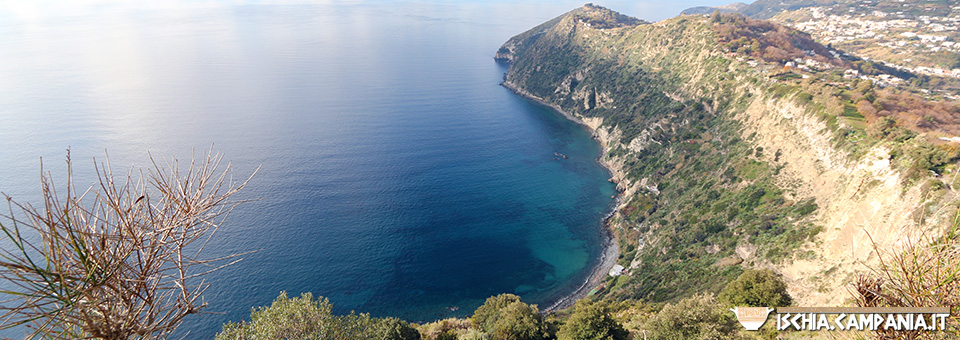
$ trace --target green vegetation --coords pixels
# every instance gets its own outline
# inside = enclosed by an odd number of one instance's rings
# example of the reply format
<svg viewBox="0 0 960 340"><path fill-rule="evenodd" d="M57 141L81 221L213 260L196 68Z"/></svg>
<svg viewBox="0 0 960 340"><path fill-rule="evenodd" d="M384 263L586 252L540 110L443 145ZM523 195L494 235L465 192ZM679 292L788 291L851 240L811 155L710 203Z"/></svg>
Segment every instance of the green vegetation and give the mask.
<svg viewBox="0 0 960 340"><path fill-rule="evenodd" d="M270 306L257 308L251 314L250 321L224 324L223 331L216 336L216 340L291 339L328 339L359 340L364 339L387 340L411 340L420 339L420 334L410 324L394 318L376 319L366 314L353 314L338 316L332 314L332 304L325 298L314 299L310 293L305 293L296 298L288 298L284 291Z"/></svg>
<svg viewBox="0 0 960 340"><path fill-rule="evenodd" d="M792 299L786 291L787 287L780 276L769 269L759 270L747 269L736 279L727 284L718 297L718 300L725 305L730 306L761 307L782 307L792 305Z"/></svg>
<svg viewBox="0 0 960 340"><path fill-rule="evenodd" d="M510 339L525 340L535 340L547 338L545 325L537 307L523 303L518 296L511 294L503 294L486 299L485 303L476 310L472 319L473 323L481 330L490 335L492 340L506 340Z"/></svg>
<svg viewBox="0 0 960 340"><path fill-rule="evenodd" d="M421 339L420 333L416 329L412 327L410 323L400 319L391 317L387 317L379 320L375 323L373 333L373 339L396 340L416 340Z"/></svg>
<svg viewBox="0 0 960 340"><path fill-rule="evenodd" d="M567 321L561 326L557 335L559 340L624 340L628 339L629 334L623 327L623 326L612 317L609 310L604 306L600 304L581 301L576 304L573 313Z"/></svg>
<svg viewBox="0 0 960 340"><path fill-rule="evenodd" d="M522 302L516 295L506 294L491 297L468 319L447 319L420 325L413 325L395 318L377 319L365 314L332 315L332 303L324 298L314 299L308 292L297 298L288 298L284 292L270 306L257 308L251 314L250 321L224 324L223 331L216 336L216 340L267 339L304 339L449 340L546 339L569 340L631 340L630 332L623 326L628 324L635 337L645 333L648 339L729 339L741 337L741 328L723 303L710 294L698 294L664 306L647 305L640 303L581 300L570 310L545 319L534 306ZM762 271L754 271L761 276L745 275L741 277L759 277L760 285L769 283L768 279L782 283L777 276L768 276Z"/></svg>
<svg viewBox="0 0 960 340"><path fill-rule="evenodd" d="M649 318L644 326L648 340L684 339L705 340L734 339L738 338L741 327L733 317L732 313L727 312L713 296L708 294L700 294L682 300L675 304L667 304L660 312Z"/></svg>
<svg viewBox="0 0 960 340"><path fill-rule="evenodd" d="M489 336L484 332L474 328L469 320L452 318L448 318L434 322L416 326L423 339L428 340L446 340L489 339Z"/></svg>

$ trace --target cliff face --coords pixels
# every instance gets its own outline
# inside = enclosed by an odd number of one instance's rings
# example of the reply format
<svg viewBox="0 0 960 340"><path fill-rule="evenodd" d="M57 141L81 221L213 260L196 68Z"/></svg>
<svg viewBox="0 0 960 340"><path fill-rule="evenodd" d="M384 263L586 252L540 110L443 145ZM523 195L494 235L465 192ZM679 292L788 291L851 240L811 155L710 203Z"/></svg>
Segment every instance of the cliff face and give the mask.
<svg viewBox="0 0 960 340"><path fill-rule="evenodd" d="M790 189L785 192L786 199L811 198L820 206L812 221L821 230L817 236L796 249L794 258L778 263L755 263L761 266L770 267L783 274L790 287L790 292L800 304L812 306L840 305L850 298L846 288L861 274L876 266L878 258L876 248L886 251L897 249L908 239L914 239L923 230L914 225L927 199L919 186L904 186L899 173L891 165L889 149L883 146L872 147L864 156L854 159L834 146L829 126L792 100L769 99L758 96L745 110L733 113L743 127L742 136L754 136L751 143L767 149L780 151L779 159L766 154L763 160L782 169L775 179L778 185ZM930 225L936 225L939 213L933 213ZM939 198L933 197L929 202L936 202Z"/></svg>
<svg viewBox="0 0 960 340"><path fill-rule="evenodd" d="M715 27L706 17L680 17L653 24L641 23L601 7L588 5L570 12L509 40L496 55L498 59L512 63L504 85L557 106L590 126L607 151L602 160L611 166L624 199L611 222L620 245L620 263L628 268L627 274L610 281L600 293L615 298L639 298L654 301L672 300L700 291L716 291L745 267L771 267L785 275L795 300L804 305L838 304L848 296L844 285L856 278L854 274L875 259L873 242L884 248L895 247L912 228L922 198L920 187L906 186L890 163L890 150L882 144L862 146L856 156L840 146L835 127L816 108L816 103L798 99L795 92L787 92L757 64L718 49Z"/></svg>

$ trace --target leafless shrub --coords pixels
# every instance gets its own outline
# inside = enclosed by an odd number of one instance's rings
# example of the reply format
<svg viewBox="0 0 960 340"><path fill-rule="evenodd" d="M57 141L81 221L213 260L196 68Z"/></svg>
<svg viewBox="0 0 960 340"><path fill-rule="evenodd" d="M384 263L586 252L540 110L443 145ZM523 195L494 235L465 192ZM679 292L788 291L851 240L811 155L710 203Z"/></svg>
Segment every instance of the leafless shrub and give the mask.
<svg viewBox="0 0 960 340"><path fill-rule="evenodd" d="M222 156L208 151L199 161L194 157L186 171L181 171L177 160L173 159L162 166L151 157L152 167L145 176L142 170L131 171L117 181L107 161L96 167L99 183L80 193L73 182L69 149L67 155L67 181L61 196L55 188L49 173L42 173L41 180L43 205L41 209L14 201L6 194L10 215L1 216L0 278L7 281L0 293L6 297L0 304L0 329L26 325L34 336L61 339L109 339L162 338L169 335L187 315L196 314L205 306L202 295L208 286L202 276L239 260L238 254L221 258L203 259L199 254L231 210L241 201L228 200L250 180L234 183L228 164L220 171Z"/></svg>
<svg viewBox="0 0 960 340"><path fill-rule="evenodd" d="M946 331L938 332L902 331L878 329L875 336L880 339L928 339L957 338L960 334L958 323L960 319L960 210L958 210L951 225L936 237L925 233L913 238L905 238L902 249L896 250L885 250L874 242L874 251L880 256L880 263L870 275L861 275L853 286L852 292L860 307L949 307L951 312Z"/></svg>

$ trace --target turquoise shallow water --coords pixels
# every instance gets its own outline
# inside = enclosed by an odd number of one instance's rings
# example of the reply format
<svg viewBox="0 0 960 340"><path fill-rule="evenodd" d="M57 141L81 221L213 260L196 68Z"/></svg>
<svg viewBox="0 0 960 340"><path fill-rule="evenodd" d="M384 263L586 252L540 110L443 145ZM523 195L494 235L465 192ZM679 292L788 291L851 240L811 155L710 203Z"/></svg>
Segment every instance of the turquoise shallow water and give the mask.
<svg viewBox="0 0 960 340"><path fill-rule="evenodd" d="M601 219L613 203L614 188L605 169L596 162L601 150L582 127L497 85L507 68L492 61L492 54L505 39L577 5L531 5L385 2L326 5L203 5L153 9L103 7L91 13L53 15L29 21L9 12L0 14L0 122L0 191L26 202L37 199L40 157L55 177L63 173L64 148L72 147L78 183L92 183L92 161L108 150L115 169L147 164L146 153L184 158L214 145L242 176L263 167L241 196L258 200L239 207L208 248L209 257L258 249L238 264L211 275L206 298L214 315L188 318L181 329L198 338L211 338L223 322L248 318L250 307L268 304L283 290L294 296L304 291L328 297L342 314L351 310L418 321L470 314L488 296L506 292L519 294L528 302L546 305L579 286L597 260L603 237ZM556 159L555 152L568 155L570 159Z"/></svg>

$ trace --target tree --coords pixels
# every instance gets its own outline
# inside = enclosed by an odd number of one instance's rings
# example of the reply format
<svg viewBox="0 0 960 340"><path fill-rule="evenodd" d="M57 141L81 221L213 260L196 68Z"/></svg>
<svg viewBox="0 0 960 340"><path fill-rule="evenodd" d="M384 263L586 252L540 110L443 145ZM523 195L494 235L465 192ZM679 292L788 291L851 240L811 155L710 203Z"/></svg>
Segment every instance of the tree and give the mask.
<svg viewBox="0 0 960 340"><path fill-rule="evenodd" d="M644 323L647 340L686 339L709 340L732 339L738 338L738 323L732 318L732 314L725 311L713 296L708 294L704 294L687 298L675 304L668 304L659 312Z"/></svg>
<svg viewBox="0 0 960 340"><path fill-rule="evenodd" d="M228 199L248 182L232 183L229 164L224 171L219 171L222 156L208 152L203 158L191 162L189 168L182 173L175 158L163 168L151 158L153 169L134 180L131 172L124 178L115 178L107 161L96 168L99 184L79 194L73 182L69 149L67 155L67 181L62 191L56 191L50 174L41 175L42 209L15 202L6 194L10 215L0 215L3 247L0 251L0 278L9 282L0 293L6 297L0 308L4 313L0 319L0 329L24 325L34 328L34 336L63 339L122 339L162 337L172 332L186 316L197 313L207 305L200 299L208 285L197 278L219 268L216 263L236 256L217 259L204 259L200 257L203 246L219 227L230 210L240 203ZM14 206L20 214L16 218Z"/></svg>
<svg viewBox="0 0 960 340"><path fill-rule="evenodd" d="M786 290L786 285L778 274L769 269L759 270L747 269L736 279L727 284L718 297L719 300L726 305L731 306L774 307L788 306L792 303L792 299Z"/></svg>
<svg viewBox="0 0 960 340"><path fill-rule="evenodd" d="M866 118L867 121L874 121L877 116L877 110L871 102L867 100L861 100L857 103L856 107L859 114Z"/></svg>
<svg viewBox="0 0 960 340"><path fill-rule="evenodd" d="M630 334L624 329L620 323L613 319L608 309L601 305L594 303L589 303L581 301L576 304L574 312L571 316L561 327L557 335L559 340L627 340Z"/></svg>

